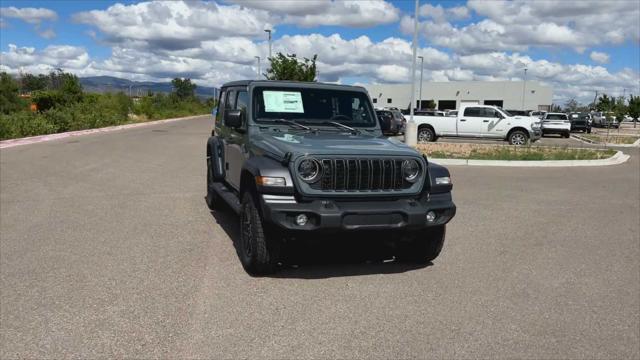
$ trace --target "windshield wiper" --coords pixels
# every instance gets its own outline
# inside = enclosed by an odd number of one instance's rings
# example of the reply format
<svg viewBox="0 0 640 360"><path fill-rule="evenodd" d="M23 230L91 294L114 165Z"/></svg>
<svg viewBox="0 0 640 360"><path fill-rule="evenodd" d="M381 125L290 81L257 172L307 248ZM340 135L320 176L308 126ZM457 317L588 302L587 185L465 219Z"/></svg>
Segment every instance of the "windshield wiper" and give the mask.
<svg viewBox="0 0 640 360"><path fill-rule="evenodd" d="M359 130L355 128L351 127L335 121L324 121L320 123L324 125L331 125L339 127L346 129L355 134L359 134Z"/></svg>
<svg viewBox="0 0 640 360"><path fill-rule="evenodd" d="M312 130L311 128L305 125L299 123L293 120L289 120L281 118L277 119L257 119L260 121L267 121L277 123L282 123L287 124L293 127L296 126L299 128L306 130Z"/></svg>

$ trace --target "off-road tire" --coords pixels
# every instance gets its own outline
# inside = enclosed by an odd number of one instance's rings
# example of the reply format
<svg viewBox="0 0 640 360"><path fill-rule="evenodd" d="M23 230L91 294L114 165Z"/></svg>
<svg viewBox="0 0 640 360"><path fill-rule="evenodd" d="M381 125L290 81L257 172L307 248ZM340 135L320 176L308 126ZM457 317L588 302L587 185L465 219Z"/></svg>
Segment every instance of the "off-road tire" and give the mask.
<svg viewBox="0 0 640 360"><path fill-rule="evenodd" d="M434 131L434 130L429 127L423 127L418 129L417 140L418 143L435 142L437 139L436 135Z"/></svg>
<svg viewBox="0 0 640 360"><path fill-rule="evenodd" d="M425 230L415 231L408 235L411 239L398 242L396 257L399 261L419 263L427 263L433 261L440 253L443 247L446 231L445 225L435 227Z"/></svg>
<svg viewBox="0 0 640 360"><path fill-rule="evenodd" d="M240 235L236 249L241 262L245 270L252 275L264 275L272 273L276 270L281 251L281 242L273 235L268 226L264 222L263 217L258 208L255 197L251 192L245 192L242 201L240 216Z"/></svg>
<svg viewBox="0 0 640 360"><path fill-rule="evenodd" d="M529 138L527 134L523 131L521 130L515 130L510 133L508 137L508 141L510 145L523 146L528 144L529 142Z"/></svg>
<svg viewBox="0 0 640 360"><path fill-rule="evenodd" d="M565 132L567 133L563 133L562 136L565 138L569 138L570 136L570 132Z"/></svg>

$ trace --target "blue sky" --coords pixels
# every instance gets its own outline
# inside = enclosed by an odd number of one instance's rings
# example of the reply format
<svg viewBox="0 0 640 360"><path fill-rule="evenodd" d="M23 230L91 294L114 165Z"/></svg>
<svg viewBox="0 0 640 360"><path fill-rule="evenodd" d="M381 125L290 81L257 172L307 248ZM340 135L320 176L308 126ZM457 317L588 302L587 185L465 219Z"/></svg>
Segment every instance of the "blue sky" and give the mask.
<svg viewBox="0 0 640 360"><path fill-rule="evenodd" d="M104 74L134 79L164 80L175 76L190 76L200 83L218 85L225 81L254 76L256 67L254 56L267 57L264 27L274 28L274 49L309 56L318 53L321 80L346 83L407 82L409 74L414 5L413 1L377 1L335 2L320 0L295 1L289 0L258 1L248 0L204 2L67 1L2 1L1 67L3 71L45 72L57 66L84 76ZM557 101L574 97L585 101L595 89L611 93L638 92L638 74L640 70L640 6L638 1L501 1L472 1L421 1L419 53L425 56L425 75L433 81L484 80L518 80L524 67L529 67L528 77L553 86Z"/></svg>

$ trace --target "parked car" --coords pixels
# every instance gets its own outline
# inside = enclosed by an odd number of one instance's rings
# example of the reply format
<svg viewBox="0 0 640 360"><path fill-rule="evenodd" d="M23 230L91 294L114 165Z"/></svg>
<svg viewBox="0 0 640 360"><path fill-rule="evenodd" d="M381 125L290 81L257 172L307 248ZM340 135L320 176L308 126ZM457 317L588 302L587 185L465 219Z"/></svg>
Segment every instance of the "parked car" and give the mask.
<svg viewBox="0 0 640 360"><path fill-rule="evenodd" d="M251 274L266 274L276 270L284 246L289 242L314 236L319 239L344 235L345 241L354 236L365 238L375 236L394 243L396 259L403 261L429 262L439 255L445 239L445 226L455 215L456 209L451 196L452 185L449 170L429 161L414 149L396 140L384 138L366 90L362 87L330 84L258 80L228 82L221 87L213 135L208 139L206 148L207 180L206 203L211 210L232 209L239 217L239 234L235 247L243 267Z"/></svg>
<svg viewBox="0 0 640 360"><path fill-rule="evenodd" d="M542 119L547 112L545 111L530 111L529 114L529 116L534 117L538 117L536 118Z"/></svg>
<svg viewBox="0 0 640 360"><path fill-rule="evenodd" d="M571 124L571 131L582 131L587 133L591 133L591 118L589 114L583 113L579 113L569 113L569 117Z"/></svg>
<svg viewBox="0 0 640 360"><path fill-rule="evenodd" d="M571 129L571 123L567 115L563 113L546 113L542 119L541 123L542 133L543 136L547 134L559 134L565 138L569 138Z"/></svg>
<svg viewBox="0 0 640 360"><path fill-rule="evenodd" d="M600 128L618 128L620 124L616 121L614 112L595 112L591 114L592 116L592 126Z"/></svg>
<svg viewBox="0 0 640 360"><path fill-rule="evenodd" d="M524 110L505 110L505 112L506 112L512 116L530 116L529 113L531 112Z"/></svg>
<svg viewBox="0 0 640 360"><path fill-rule="evenodd" d="M401 118L397 120L397 118L392 111L383 109L376 109L376 115L379 121L383 134L393 135L397 135L403 131L404 127L404 117L400 114Z"/></svg>
<svg viewBox="0 0 640 360"><path fill-rule="evenodd" d="M456 117L424 116L418 116L414 118L418 126L418 142L436 141L438 137L444 136L451 137L470 137L503 139L514 145L524 145L532 141L538 140L541 136L540 123L535 118L523 116L511 116L495 106L485 105L470 105L461 105Z"/></svg>
<svg viewBox="0 0 640 360"><path fill-rule="evenodd" d="M446 116L446 114L444 111L436 110L415 110L414 113L414 115L426 116Z"/></svg>
<svg viewBox="0 0 640 360"><path fill-rule="evenodd" d="M397 124L398 128L398 130L397 134L404 134L406 126L406 119L405 117L399 109L395 108L384 108L389 110L393 113L394 120Z"/></svg>

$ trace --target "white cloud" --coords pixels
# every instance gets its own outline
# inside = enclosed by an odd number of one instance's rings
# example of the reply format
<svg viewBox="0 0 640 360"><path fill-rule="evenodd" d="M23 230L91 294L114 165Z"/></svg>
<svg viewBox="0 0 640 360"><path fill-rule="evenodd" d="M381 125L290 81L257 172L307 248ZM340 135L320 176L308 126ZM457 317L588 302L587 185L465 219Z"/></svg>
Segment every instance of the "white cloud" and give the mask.
<svg viewBox="0 0 640 360"><path fill-rule="evenodd" d="M592 51L590 55L590 59L596 62L601 64L605 64L609 62L610 58L610 57L607 53L595 51Z"/></svg>
<svg viewBox="0 0 640 360"><path fill-rule="evenodd" d="M640 1L528 1L522 0L500 1L469 0L466 7L482 17L479 21L469 24L458 26L447 21L446 10L440 6L422 5L423 16L429 16L428 20L420 23L420 31L427 40L435 45L448 47L460 53L479 53L496 50L513 51L525 51L530 47L570 47L581 53L588 47L604 44L621 44L627 41L640 41ZM406 34L413 33L412 19L406 15L401 21L400 28ZM464 15L464 9L454 11Z"/></svg>
<svg viewBox="0 0 640 360"><path fill-rule="evenodd" d="M13 7L6 7L0 8L0 17L9 18L14 18L19 19L26 22L34 25L39 24L43 21L53 21L57 20L57 13L52 10L44 8L18 8L11 6Z"/></svg>
<svg viewBox="0 0 640 360"><path fill-rule="evenodd" d="M38 35L46 39L51 39L55 37L55 32L50 28L45 30L41 30L41 23L44 21L53 21L57 20L58 16L56 12L52 10L44 8L26 8L4 7L0 9L0 28L6 28L9 26L5 18L12 18L19 19L30 24L34 25L34 29Z"/></svg>
<svg viewBox="0 0 640 360"><path fill-rule="evenodd" d="M390 3L382 0L345 0L341 1L323 0L274 0L270 1L242 0L235 0L234 2L256 9L266 10L275 16L284 15L278 22L295 24L303 27L332 26L368 27L396 22L399 18L400 11Z"/></svg>
<svg viewBox="0 0 640 360"><path fill-rule="evenodd" d="M268 11L244 8L238 5L221 5L211 2L194 1L188 2L168 1L153 1L129 5L116 4L105 10L95 10L78 13L73 16L75 21L97 27L104 34L106 42L138 48L148 48L173 50L194 48L199 47L202 41L230 36L251 37L262 36L264 28L272 28L271 18Z"/></svg>

